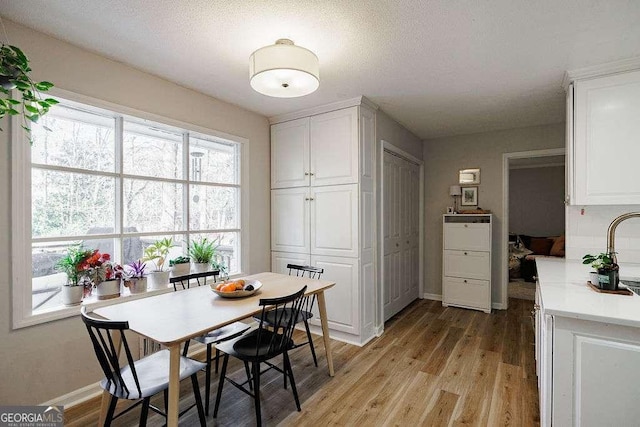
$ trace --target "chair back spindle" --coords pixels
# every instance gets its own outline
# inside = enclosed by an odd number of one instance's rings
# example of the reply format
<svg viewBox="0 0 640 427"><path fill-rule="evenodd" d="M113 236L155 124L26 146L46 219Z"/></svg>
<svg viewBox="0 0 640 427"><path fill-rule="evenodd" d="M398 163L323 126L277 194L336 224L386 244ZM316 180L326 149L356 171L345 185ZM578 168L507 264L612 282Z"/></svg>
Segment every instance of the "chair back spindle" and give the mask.
<svg viewBox="0 0 640 427"><path fill-rule="evenodd" d="M139 395L143 394L142 393L133 358L124 331L130 328L127 321L120 321L100 320L90 317L86 312L86 307L83 307L81 311L82 319L85 324L91 339L96 356L107 380L107 388L115 387L116 391L121 390L128 398L131 392L127 386L121 374L121 368L118 355L119 349L114 340L114 334L120 334L120 343L124 348L127 361Z"/></svg>

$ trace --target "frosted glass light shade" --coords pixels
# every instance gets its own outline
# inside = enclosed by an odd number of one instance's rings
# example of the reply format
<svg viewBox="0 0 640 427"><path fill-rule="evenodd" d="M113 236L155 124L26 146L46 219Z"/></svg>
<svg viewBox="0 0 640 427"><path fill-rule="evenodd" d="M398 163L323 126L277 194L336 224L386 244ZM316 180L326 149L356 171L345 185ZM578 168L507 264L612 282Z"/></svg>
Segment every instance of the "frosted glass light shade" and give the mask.
<svg viewBox="0 0 640 427"><path fill-rule="evenodd" d="M457 185L451 185L449 189L449 192L450 196L460 196L461 194L461 186Z"/></svg>
<svg viewBox="0 0 640 427"><path fill-rule="evenodd" d="M273 45L264 47L255 51L250 57L250 83L252 88L258 92L268 96L286 98L303 96L313 92L319 87L319 65L317 56L310 50L294 45L292 41L287 39L280 39Z"/></svg>

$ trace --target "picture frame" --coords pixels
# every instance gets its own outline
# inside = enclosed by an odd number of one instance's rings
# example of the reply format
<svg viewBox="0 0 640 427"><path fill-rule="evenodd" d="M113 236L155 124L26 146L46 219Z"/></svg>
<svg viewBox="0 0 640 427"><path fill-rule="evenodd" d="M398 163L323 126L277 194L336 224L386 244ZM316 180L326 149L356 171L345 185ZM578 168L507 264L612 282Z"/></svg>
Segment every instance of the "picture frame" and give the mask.
<svg viewBox="0 0 640 427"><path fill-rule="evenodd" d="M459 184L464 185L480 185L480 168L470 168L468 169L463 169L459 170Z"/></svg>
<svg viewBox="0 0 640 427"><path fill-rule="evenodd" d="M461 187L461 200L460 202L461 206L478 206L478 187Z"/></svg>

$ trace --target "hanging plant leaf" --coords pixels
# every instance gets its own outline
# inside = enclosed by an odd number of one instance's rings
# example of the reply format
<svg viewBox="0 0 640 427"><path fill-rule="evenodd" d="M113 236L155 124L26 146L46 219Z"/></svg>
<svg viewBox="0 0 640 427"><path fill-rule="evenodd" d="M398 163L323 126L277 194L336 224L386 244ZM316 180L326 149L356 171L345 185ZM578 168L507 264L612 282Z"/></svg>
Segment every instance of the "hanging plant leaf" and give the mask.
<svg viewBox="0 0 640 427"><path fill-rule="evenodd" d="M54 86L50 81L34 82L28 74L32 71L29 65L29 60L22 50L15 46L3 44L0 47L0 92L2 96L0 100L0 120L7 115L18 115L22 113L23 119L22 127L25 131L30 143L32 143L30 129L27 122L36 122L49 111L50 107L59 103L55 98L42 98L39 92L46 92ZM12 90L20 92L21 100L15 99ZM21 111L12 107L21 105Z"/></svg>

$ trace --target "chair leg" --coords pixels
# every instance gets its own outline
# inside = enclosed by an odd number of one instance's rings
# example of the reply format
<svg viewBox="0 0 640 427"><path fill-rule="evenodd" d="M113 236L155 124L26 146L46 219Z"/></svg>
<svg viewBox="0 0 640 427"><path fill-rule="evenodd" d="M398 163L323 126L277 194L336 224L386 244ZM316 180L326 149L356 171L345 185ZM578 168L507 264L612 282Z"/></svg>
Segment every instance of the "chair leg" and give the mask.
<svg viewBox="0 0 640 427"><path fill-rule="evenodd" d="M290 360L288 356L288 354L285 350L284 355L285 371L290 377L291 386L293 393L296 405L298 411L302 411L301 410L299 399L291 365Z"/></svg>
<svg viewBox="0 0 640 427"><path fill-rule="evenodd" d="M106 416L105 423L105 427L109 427L111 424L115 410L118 398L112 395L110 401L108 410Z"/></svg>
<svg viewBox="0 0 640 427"><path fill-rule="evenodd" d="M140 427L145 427L147 422L148 413L149 411L150 397L146 397L143 401L141 414L139 424Z"/></svg>
<svg viewBox="0 0 640 427"><path fill-rule="evenodd" d="M209 413L210 393L211 371L211 357L212 349L211 344L208 344L206 351L206 358L205 379L206 383L205 384L205 413L208 417Z"/></svg>
<svg viewBox="0 0 640 427"><path fill-rule="evenodd" d="M194 394L195 401L201 426L202 427L206 427L206 421L201 398L200 390L197 378L197 374L192 374L191 378Z"/></svg>
<svg viewBox="0 0 640 427"><path fill-rule="evenodd" d="M222 391L224 383L226 376L226 372L229 356L228 354L225 354L224 357L221 373L218 380L219 381L214 411L213 417L216 418L218 413L219 405L221 399Z"/></svg>
<svg viewBox="0 0 640 427"><path fill-rule="evenodd" d="M187 355L189 347L190 342L189 340L185 342L183 350L182 356L187 357Z"/></svg>
<svg viewBox="0 0 640 427"><path fill-rule="evenodd" d="M287 387L287 376L286 365L284 357L284 353L283 355L283 368L284 374L283 372L284 384L284 388L286 391Z"/></svg>
<svg viewBox="0 0 640 427"><path fill-rule="evenodd" d="M254 390L253 389L253 385L249 365L247 361L244 361L244 364L250 391Z"/></svg>
<svg viewBox="0 0 640 427"><path fill-rule="evenodd" d="M216 357L215 361L216 361L215 369L215 373L218 374L219 368L219 362L220 354L220 350L216 348Z"/></svg>
<svg viewBox="0 0 640 427"><path fill-rule="evenodd" d="M252 365L253 371L254 387L253 391L256 416L256 422L258 427L261 427L261 419L260 396L260 362L253 362Z"/></svg>
<svg viewBox="0 0 640 427"><path fill-rule="evenodd" d="M168 389L165 389L163 392L163 397L165 414L168 413Z"/></svg>
<svg viewBox="0 0 640 427"><path fill-rule="evenodd" d="M304 323L308 340L312 355L315 366L316 367L318 367L317 359L311 334L307 319L304 319Z"/></svg>

